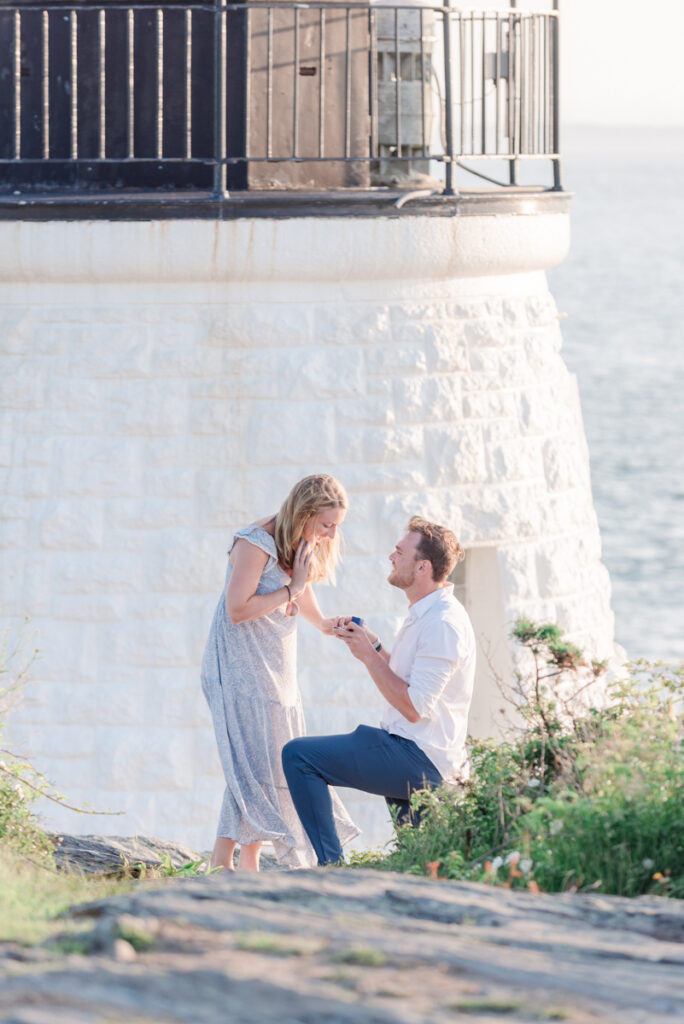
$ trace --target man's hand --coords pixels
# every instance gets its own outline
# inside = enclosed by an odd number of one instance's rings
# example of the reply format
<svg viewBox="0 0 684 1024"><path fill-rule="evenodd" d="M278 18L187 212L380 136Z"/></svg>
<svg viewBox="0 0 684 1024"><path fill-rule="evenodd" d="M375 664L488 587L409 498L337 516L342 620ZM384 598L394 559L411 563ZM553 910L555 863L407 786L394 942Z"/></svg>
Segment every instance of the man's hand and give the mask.
<svg viewBox="0 0 684 1024"><path fill-rule="evenodd" d="M365 664L375 653L373 642L377 643L377 638L365 627L359 627L348 618L341 621L341 623L334 627L334 634L346 643L353 656ZM374 636L374 642L370 638Z"/></svg>

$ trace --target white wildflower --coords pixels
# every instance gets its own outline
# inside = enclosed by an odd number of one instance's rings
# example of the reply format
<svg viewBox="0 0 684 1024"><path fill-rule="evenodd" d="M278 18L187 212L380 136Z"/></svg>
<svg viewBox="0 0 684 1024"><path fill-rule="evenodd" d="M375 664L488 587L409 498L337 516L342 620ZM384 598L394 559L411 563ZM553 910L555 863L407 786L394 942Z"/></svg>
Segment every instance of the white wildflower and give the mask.
<svg viewBox="0 0 684 1024"><path fill-rule="evenodd" d="M646 858L642 860L643 867L647 870L651 870L655 865L654 859Z"/></svg>
<svg viewBox="0 0 684 1024"><path fill-rule="evenodd" d="M517 851L512 851L506 856L505 861L505 865L512 864L516 865L520 859L521 854Z"/></svg>
<svg viewBox="0 0 684 1024"><path fill-rule="evenodd" d="M496 871L502 866L504 862L502 856L497 856L492 860L491 864L492 870Z"/></svg>
<svg viewBox="0 0 684 1024"><path fill-rule="evenodd" d="M549 830L552 835L556 835L560 833L563 828L563 824L562 820L555 819L551 822Z"/></svg>
<svg viewBox="0 0 684 1024"><path fill-rule="evenodd" d="M540 780L538 779L530 779L527 784L529 789L530 788L538 788L540 785Z"/></svg>
<svg viewBox="0 0 684 1024"><path fill-rule="evenodd" d="M534 862L530 859L522 859L519 864L519 868L523 875L529 874L531 870Z"/></svg>

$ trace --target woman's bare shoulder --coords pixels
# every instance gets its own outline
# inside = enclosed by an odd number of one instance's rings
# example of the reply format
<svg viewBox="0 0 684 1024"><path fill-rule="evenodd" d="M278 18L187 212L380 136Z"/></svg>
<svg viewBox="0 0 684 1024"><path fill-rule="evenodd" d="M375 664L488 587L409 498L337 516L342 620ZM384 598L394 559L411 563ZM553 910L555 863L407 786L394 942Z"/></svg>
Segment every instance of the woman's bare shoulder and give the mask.
<svg viewBox="0 0 684 1024"><path fill-rule="evenodd" d="M275 536L275 515L271 515L257 520L248 525L259 527L263 529L273 537Z"/></svg>

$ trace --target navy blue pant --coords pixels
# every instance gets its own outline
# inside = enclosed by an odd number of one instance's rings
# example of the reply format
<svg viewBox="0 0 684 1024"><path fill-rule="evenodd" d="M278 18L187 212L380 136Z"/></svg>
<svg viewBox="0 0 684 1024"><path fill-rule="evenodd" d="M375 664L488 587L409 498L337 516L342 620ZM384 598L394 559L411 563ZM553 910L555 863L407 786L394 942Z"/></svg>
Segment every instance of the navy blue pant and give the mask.
<svg viewBox="0 0 684 1024"><path fill-rule="evenodd" d="M413 741L379 729L361 725L351 734L303 737L288 741L282 752L283 767L295 808L321 865L342 861L342 848L335 828L329 786L349 787L385 797L390 807L395 807L402 822L409 819L409 799L412 791L441 785L442 777L432 762Z"/></svg>

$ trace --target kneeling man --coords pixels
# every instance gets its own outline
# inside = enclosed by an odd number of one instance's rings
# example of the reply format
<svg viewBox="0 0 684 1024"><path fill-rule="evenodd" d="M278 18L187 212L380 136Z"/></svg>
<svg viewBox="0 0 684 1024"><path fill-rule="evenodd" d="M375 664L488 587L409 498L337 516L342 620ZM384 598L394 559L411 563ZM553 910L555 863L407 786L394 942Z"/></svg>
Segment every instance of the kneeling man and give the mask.
<svg viewBox="0 0 684 1024"><path fill-rule="evenodd" d="M466 742L467 718L472 695L475 667L475 637L467 614L446 579L464 555L453 532L417 516L410 520L408 531L389 557L393 567L387 581L405 592L410 610L396 637L391 655L368 629L343 618L335 631L364 666L387 704L379 729L361 725L351 734L293 739L283 747L283 765L293 802L321 865L341 862L343 852L334 825L329 786L349 787L384 796L389 805L397 808L400 822L408 819L410 792L467 776Z"/></svg>

